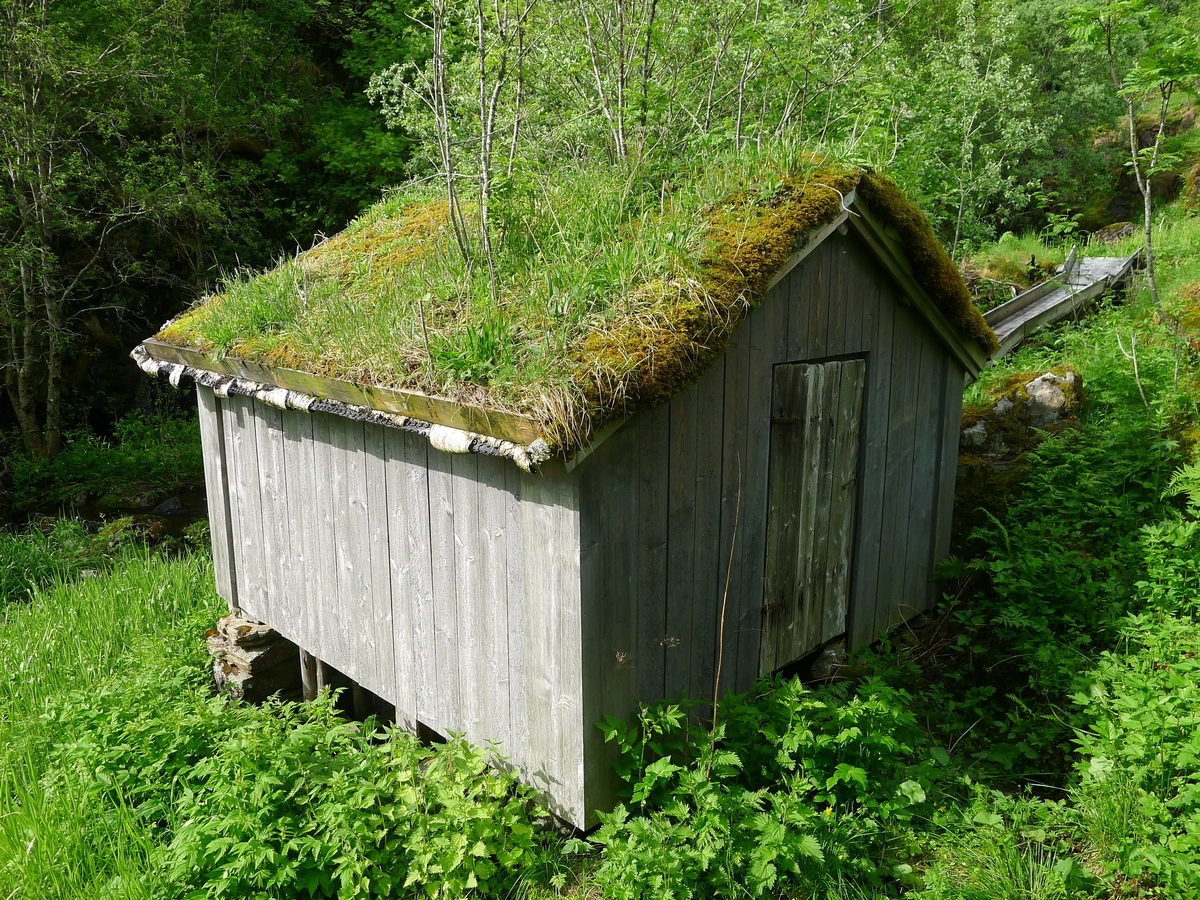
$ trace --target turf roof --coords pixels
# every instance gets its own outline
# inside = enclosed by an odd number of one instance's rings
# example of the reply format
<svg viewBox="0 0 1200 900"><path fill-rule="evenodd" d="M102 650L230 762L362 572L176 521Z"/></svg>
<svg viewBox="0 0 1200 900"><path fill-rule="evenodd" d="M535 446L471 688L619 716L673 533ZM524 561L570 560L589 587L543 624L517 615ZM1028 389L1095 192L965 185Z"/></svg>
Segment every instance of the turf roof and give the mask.
<svg viewBox="0 0 1200 900"><path fill-rule="evenodd" d="M995 340L924 215L884 176L867 170L842 168L808 156L797 161L757 160L749 165L715 165L691 174L634 178L613 170L580 172L572 179L528 179L492 212L503 236L492 262L497 288L493 293L486 264L464 262L453 240L447 203L428 187L409 188L386 198L341 233L267 272L240 276L166 327L157 337L168 343L369 384L424 392L532 417L551 446L567 454L607 421L663 402L691 382L723 351L733 330L764 296L768 282L809 233L839 216L842 197L854 190L896 231L918 281L957 331L990 353Z"/></svg>

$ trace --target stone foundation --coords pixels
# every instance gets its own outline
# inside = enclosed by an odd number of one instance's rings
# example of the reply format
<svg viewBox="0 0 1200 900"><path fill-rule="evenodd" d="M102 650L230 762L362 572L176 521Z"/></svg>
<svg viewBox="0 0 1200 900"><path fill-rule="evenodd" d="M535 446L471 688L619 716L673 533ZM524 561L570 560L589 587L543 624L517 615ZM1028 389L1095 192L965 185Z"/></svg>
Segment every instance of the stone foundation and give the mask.
<svg viewBox="0 0 1200 900"><path fill-rule="evenodd" d="M299 702L302 698L301 673L298 647L266 624L231 615L220 618L215 629L206 633L209 652L214 656L213 673L218 690L236 699L258 704L277 693L281 699Z"/></svg>

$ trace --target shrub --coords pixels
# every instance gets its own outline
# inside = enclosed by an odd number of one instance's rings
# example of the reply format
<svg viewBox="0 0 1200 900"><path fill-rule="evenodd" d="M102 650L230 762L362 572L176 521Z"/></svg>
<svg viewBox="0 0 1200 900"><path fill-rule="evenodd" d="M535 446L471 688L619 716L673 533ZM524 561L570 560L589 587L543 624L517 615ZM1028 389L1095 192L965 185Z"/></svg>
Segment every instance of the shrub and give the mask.
<svg viewBox="0 0 1200 900"><path fill-rule="evenodd" d="M818 890L847 880L877 884L892 868L878 869L892 843L902 839L915 814L928 810L927 793L947 757L943 749L931 746L918 729L908 694L875 678L855 688L841 685L811 692L795 680L768 683L758 697L729 698L720 706L721 721L710 729L695 724L695 704L663 704L643 712L637 728L609 719L603 724L607 737L621 745L624 772L631 788L629 801L602 818L603 825L594 838L605 848L595 876L609 898L772 897L789 886Z"/></svg>

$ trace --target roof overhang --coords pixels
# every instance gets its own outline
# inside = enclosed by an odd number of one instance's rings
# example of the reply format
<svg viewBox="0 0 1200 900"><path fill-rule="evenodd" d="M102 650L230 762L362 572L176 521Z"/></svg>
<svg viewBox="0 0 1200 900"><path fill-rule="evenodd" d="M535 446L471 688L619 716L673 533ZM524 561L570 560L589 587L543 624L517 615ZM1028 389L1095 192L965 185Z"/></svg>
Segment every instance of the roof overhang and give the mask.
<svg viewBox="0 0 1200 900"><path fill-rule="evenodd" d="M226 356L218 359L203 352L148 339L130 354L141 368L149 374L167 374L175 387L186 376L224 396L247 395L279 408L328 412L359 421L368 421L409 431L426 437L435 448L448 452L472 452L509 458L529 472L550 457L549 449L532 418L454 401L422 393L365 385L291 369L269 367L255 362Z"/></svg>

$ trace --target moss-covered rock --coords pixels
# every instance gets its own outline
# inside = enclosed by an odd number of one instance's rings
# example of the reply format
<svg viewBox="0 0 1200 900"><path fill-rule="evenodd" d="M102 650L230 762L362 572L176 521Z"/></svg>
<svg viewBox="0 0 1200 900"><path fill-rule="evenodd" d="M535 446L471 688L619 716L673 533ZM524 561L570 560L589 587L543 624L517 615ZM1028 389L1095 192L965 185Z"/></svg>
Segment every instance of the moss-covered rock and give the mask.
<svg viewBox="0 0 1200 900"><path fill-rule="evenodd" d="M988 402L965 407L962 416L954 530L957 539L961 539L984 521L989 514L996 515L1003 509L1013 490L1023 479L1029 454L1046 436L1077 426L1085 398L1082 377L1071 366L1059 366L1045 372L1023 372L1014 374L988 392Z"/></svg>

